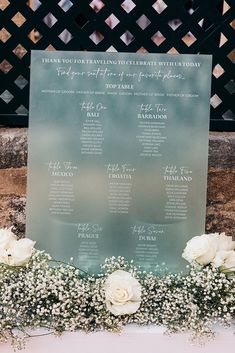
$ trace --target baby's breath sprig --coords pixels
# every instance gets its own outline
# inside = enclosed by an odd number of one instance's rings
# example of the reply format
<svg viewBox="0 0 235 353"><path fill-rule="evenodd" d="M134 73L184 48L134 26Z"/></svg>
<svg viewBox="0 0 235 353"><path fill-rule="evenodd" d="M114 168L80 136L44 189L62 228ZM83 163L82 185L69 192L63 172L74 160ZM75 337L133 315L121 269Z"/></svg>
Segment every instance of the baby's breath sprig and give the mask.
<svg viewBox="0 0 235 353"><path fill-rule="evenodd" d="M34 250L30 260L25 266L12 267L5 264L0 264L0 342L9 341L17 349L23 348L26 341L31 334L31 330L40 327L48 328L48 333L60 334L66 331L82 330L89 332L100 330L119 332L125 324L134 323L141 326L152 324L165 326L168 333L191 331L192 339L201 341L213 337L213 325L217 323L227 326L232 325L232 321L235 311L235 277L229 277L217 268L208 265L200 269L192 266L188 274L166 274L159 276L142 270L131 261L129 262L122 257L110 257L101 267L102 273L96 276L83 272L75 266L57 261L55 266L50 266L55 260L43 251ZM137 309L128 314L115 315L107 308L107 280L114 272L123 274L128 273L134 284L137 283L141 291L141 300Z"/></svg>

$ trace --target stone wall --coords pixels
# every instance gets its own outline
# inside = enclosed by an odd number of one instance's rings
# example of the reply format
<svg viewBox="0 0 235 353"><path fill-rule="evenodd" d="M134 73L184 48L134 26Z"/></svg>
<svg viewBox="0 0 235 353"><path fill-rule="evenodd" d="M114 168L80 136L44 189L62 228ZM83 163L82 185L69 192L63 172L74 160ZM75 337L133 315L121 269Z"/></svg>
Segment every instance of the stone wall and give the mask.
<svg viewBox="0 0 235 353"><path fill-rule="evenodd" d="M229 235L235 235L235 133L222 133L214 132L210 133L209 150L208 188L207 199L206 232L225 232ZM19 236L23 236L25 231L26 184L27 164L27 129L21 128L0 128L0 227L8 227L13 225Z"/></svg>
<svg viewBox="0 0 235 353"><path fill-rule="evenodd" d="M231 133L224 133L214 132L210 134L209 148L208 173L207 206L206 225L206 232L222 232L224 231L228 234L235 236L235 132Z"/></svg>
<svg viewBox="0 0 235 353"><path fill-rule="evenodd" d="M16 129L0 128L0 227L6 227L13 226L18 235L23 236L25 232L25 217L26 195L27 155L27 129Z"/></svg>

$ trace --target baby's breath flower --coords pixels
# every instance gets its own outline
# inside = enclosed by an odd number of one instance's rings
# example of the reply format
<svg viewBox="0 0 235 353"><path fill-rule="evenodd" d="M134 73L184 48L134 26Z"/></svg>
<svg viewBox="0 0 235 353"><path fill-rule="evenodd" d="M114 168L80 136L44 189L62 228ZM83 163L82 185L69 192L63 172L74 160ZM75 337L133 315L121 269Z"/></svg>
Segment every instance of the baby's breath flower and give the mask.
<svg viewBox="0 0 235 353"><path fill-rule="evenodd" d="M25 338L28 337L27 330L39 327L46 327L52 332L59 334L65 331L83 330L89 332L100 330L119 332L124 325L131 323L139 325L164 325L168 333L191 331L193 341L213 338L212 326L217 323L227 326L232 324L232 320L235 312L235 277L228 277L216 268L209 265L199 270L193 265L187 275L166 273L160 276L144 271L134 265L133 261L129 262L122 257L107 259L102 267L103 272L96 276L85 274L70 263L68 265L53 261L53 266L51 266L51 257L43 251L34 250L27 265L23 267L11 267L0 263L0 342L11 341L16 349L24 347ZM128 272L131 277L135 278L141 288L141 298L137 310L125 315L115 316L106 307L106 294L107 278L116 271Z"/></svg>

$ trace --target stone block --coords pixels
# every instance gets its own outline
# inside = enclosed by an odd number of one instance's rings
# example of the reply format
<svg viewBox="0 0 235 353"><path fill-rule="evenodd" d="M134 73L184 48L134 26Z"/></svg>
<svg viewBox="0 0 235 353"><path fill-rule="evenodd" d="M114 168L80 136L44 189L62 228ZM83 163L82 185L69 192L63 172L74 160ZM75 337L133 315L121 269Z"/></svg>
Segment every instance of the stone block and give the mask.
<svg viewBox="0 0 235 353"><path fill-rule="evenodd" d="M235 168L218 168L210 167L208 171L207 203L206 226L206 232L225 232L229 235L235 236Z"/></svg>
<svg viewBox="0 0 235 353"><path fill-rule="evenodd" d="M18 235L19 238L24 237L25 233L26 216L25 215L26 197L24 196L19 196L12 194L8 195L0 195L0 228L5 227L10 228L8 227L13 227L13 232Z"/></svg>
<svg viewBox="0 0 235 353"><path fill-rule="evenodd" d="M27 129L23 128L0 128L0 169L11 168L18 168L27 165Z"/></svg>
<svg viewBox="0 0 235 353"><path fill-rule="evenodd" d="M235 132L211 132L209 138L209 150L208 155L209 153L208 164L209 168L214 168L230 170L231 169L235 169Z"/></svg>

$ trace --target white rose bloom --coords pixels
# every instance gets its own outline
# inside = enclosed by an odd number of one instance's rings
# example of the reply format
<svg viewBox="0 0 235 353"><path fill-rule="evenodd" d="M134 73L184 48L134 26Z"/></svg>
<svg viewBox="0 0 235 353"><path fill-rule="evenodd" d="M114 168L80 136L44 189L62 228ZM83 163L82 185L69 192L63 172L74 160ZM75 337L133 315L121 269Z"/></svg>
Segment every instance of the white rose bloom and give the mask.
<svg viewBox="0 0 235 353"><path fill-rule="evenodd" d="M188 262L193 263L191 262L196 262L200 265L206 265L210 263L214 258L216 254L217 248L217 233L214 233L210 234L204 234L200 236L196 236L187 242L186 247L183 252L182 257L186 259Z"/></svg>
<svg viewBox="0 0 235 353"><path fill-rule="evenodd" d="M106 305L108 310L113 314L117 316L119 315L132 314L136 312L140 306L141 302L141 286L139 282L128 272L121 270L117 270L110 275L107 279L105 286Z"/></svg>
<svg viewBox="0 0 235 353"><path fill-rule="evenodd" d="M225 273L230 273L235 272L235 251L231 250L227 251L223 250L217 252L215 257L212 263L213 266L219 268L220 270L221 271Z"/></svg>
<svg viewBox="0 0 235 353"><path fill-rule="evenodd" d="M7 229L8 228L2 228L4 229L0 229L0 251L8 248L10 242L17 239L15 234L11 231L11 228Z"/></svg>
<svg viewBox="0 0 235 353"><path fill-rule="evenodd" d="M0 249L0 262L12 266L22 266L26 264L29 260L32 254L33 249L35 242L29 239L23 239L18 240L14 239L13 239L9 242L8 246Z"/></svg>

